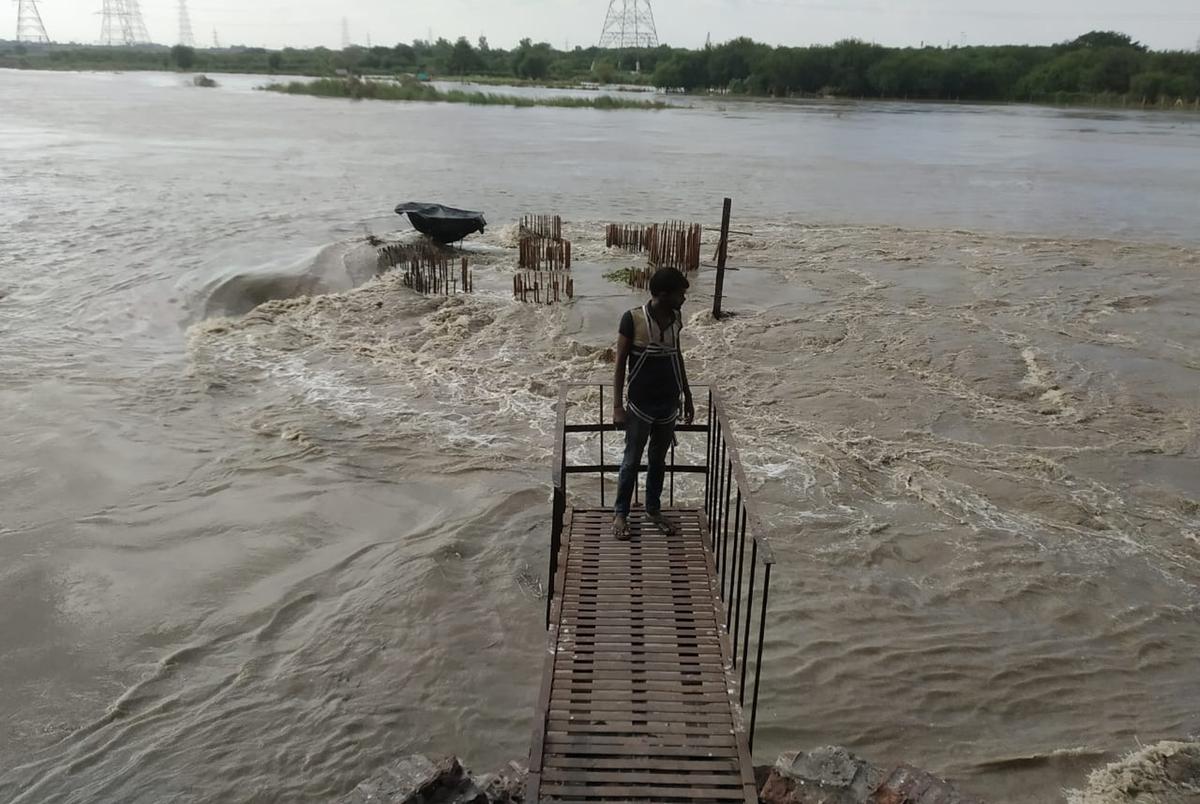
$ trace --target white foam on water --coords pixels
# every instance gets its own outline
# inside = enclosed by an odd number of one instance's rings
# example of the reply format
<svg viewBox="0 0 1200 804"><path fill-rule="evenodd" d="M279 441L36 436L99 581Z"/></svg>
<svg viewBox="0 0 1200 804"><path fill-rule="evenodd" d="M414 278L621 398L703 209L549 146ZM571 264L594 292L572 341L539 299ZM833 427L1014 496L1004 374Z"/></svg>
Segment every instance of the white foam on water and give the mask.
<svg viewBox="0 0 1200 804"><path fill-rule="evenodd" d="M1133 751L1122 759L1091 772L1086 789L1065 791L1068 804L1193 804L1200 801L1200 742L1162 741Z"/></svg>
<svg viewBox="0 0 1200 804"><path fill-rule="evenodd" d="M1011 240L884 230L756 227L756 266L730 276L731 316L719 322L707 311L708 273L695 280L684 334L692 382L712 382L723 394L752 492L777 550L781 625L817 643L774 646L784 684L812 684L809 667L838 668L817 679L834 693L806 714L823 722L844 722L888 750L878 711L861 711L856 684L924 673L952 655L954 668L936 683L986 713L1020 712L1027 702L1090 700L1105 688L1095 673L1124 673L1121 655L1137 654L1143 672L1168 673L1159 642L1192 607L1187 587L1198 571L1194 546L1198 514L1175 497L1152 498L1095 465L1096 458L1126 459L1110 437L1097 444L1098 431L1174 444L1176 420L1113 403L1115 391L1077 372L1057 341L1066 326L1044 320L1060 313L1061 296L1000 291L981 301L979 288L991 288L991 265L1018 259ZM559 383L610 377L611 343L577 334L580 319L623 303L585 297L555 308L516 304L505 293L516 259L503 254L515 231L502 229L483 240L501 255L481 254L476 269L488 292L453 298L419 298L390 275L348 292L268 303L241 320L210 322L193 335L198 375L232 390L269 432L299 433L321 445L342 426L366 429L366 444L404 443L414 449L414 464L435 471L441 451L455 446L478 450L499 465L524 467L539 492L547 490ZM925 285L943 250L952 254L943 272L967 271L974 290L931 303ZM600 271L629 258L602 248L602 227L567 225L578 254L595 253ZM1160 595L1184 596L1179 612L1169 613L1122 576L1131 568ZM570 436L567 457L572 464L597 462L598 437ZM1097 669L1080 675L1061 653L1064 641L1096 658ZM571 478L570 492L582 504L597 505L595 478ZM581 421L594 418L600 395L592 388L572 397ZM895 689L884 707L899 722L920 716ZM606 460L619 461L621 438L605 435ZM703 452L681 438L680 460ZM925 273L910 289L903 271L918 268ZM979 269L954 264L966 250ZM988 715L986 728L1002 728L1003 715ZM831 631L827 655L815 634ZM1057 259L1061 246L1045 245L1046 259ZM1005 270L1036 272L1036 262ZM1125 588L1113 589L1114 566Z"/></svg>

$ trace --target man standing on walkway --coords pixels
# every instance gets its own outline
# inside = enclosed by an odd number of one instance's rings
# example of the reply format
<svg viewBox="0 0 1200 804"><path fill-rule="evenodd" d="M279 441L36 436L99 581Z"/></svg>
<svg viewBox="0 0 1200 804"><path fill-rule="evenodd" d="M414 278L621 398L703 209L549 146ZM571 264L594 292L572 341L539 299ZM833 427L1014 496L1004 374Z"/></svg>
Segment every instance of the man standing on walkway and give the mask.
<svg viewBox="0 0 1200 804"><path fill-rule="evenodd" d="M694 405L680 346L680 335L683 325L681 311L690 282L678 271L665 267L652 275L649 288L652 298L643 306L627 311L620 320L614 383L614 422L625 425L625 449L619 477L613 524L614 536L620 540L630 539L628 518L639 467L648 442L645 506L647 518L666 534L673 533L674 527L661 511L661 494L664 482L666 455L672 443L682 395L684 422L690 424L694 418ZM628 372L628 394L625 393Z"/></svg>

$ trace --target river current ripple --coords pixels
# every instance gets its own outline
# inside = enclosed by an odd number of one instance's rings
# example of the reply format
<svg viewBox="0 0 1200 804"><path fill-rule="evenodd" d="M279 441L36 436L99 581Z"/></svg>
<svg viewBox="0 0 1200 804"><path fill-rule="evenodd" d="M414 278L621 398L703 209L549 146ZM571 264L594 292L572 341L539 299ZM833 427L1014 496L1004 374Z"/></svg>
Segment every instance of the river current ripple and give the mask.
<svg viewBox="0 0 1200 804"><path fill-rule="evenodd" d="M656 113L341 102L254 93L257 77L226 77L216 91L193 88L182 76L0 73L0 620L0 800L24 802L293 801L334 798L402 752L458 753L482 771L526 755L544 637L542 588L548 524L547 466L557 382L606 376L615 318L638 298L600 276L636 260L602 247L604 223L688 218L705 224L708 256L723 194L736 199L727 321L710 320L712 272L701 271L686 308L689 373L723 388L777 552L757 758L835 742L883 764L911 762L945 774L992 801L1053 802L1092 770L1144 745L1200 734L1200 591L1199 301L1200 122L1193 116L942 105L708 102ZM470 298L419 299L388 275L372 281L364 237L405 227L387 211L399 200L433 200L485 209L494 226L473 245L479 292ZM511 302L512 222L524 213L561 212L575 246L577 301L555 309Z"/></svg>

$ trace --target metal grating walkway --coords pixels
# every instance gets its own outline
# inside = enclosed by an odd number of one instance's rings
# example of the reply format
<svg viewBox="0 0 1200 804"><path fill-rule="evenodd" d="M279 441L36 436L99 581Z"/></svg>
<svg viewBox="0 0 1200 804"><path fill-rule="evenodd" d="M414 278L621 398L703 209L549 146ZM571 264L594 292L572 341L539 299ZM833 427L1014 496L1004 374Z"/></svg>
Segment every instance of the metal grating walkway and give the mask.
<svg viewBox="0 0 1200 804"><path fill-rule="evenodd" d="M550 621L550 645L536 719L529 785L531 802L758 802L746 732L740 725L727 639L719 625L723 616L712 556L704 546L707 538L701 509L672 509L666 514L681 527L670 538L643 523L640 509L630 516L633 539L621 543L611 536L611 509L568 510L558 565L557 590Z"/></svg>

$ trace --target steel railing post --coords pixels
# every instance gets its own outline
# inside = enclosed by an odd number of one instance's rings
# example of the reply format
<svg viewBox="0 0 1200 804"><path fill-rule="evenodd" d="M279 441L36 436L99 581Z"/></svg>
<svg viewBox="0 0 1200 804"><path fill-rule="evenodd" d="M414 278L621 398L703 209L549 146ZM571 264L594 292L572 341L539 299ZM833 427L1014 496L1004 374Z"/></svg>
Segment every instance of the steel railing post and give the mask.
<svg viewBox="0 0 1200 804"><path fill-rule="evenodd" d="M755 682L749 734L749 747L752 752L755 734L763 652L765 635L765 618L769 593L771 570L772 565L768 563L765 567L763 590L763 598L759 628L758 646L755 673Z"/></svg>
<svg viewBox="0 0 1200 804"><path fill-rule="evenodd" d="M740 704L744 706L745 699L746 674L749 663L748 658L751 627L758 552L758 542L756 538L752 538L751 572L747 598L747 608L748 616L745 624L742 653L743 659L739 688L740 698Z"/></svg>

